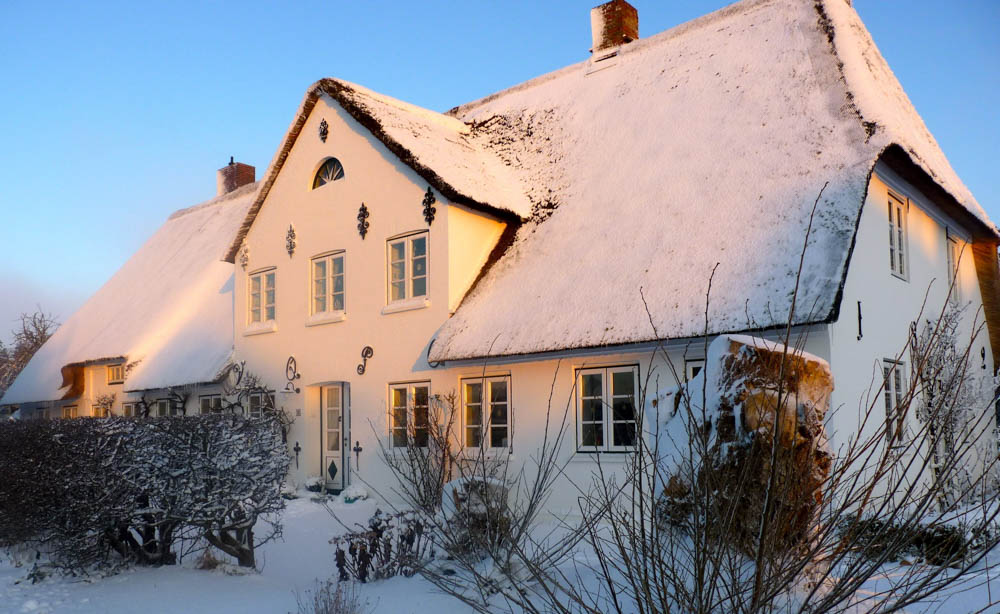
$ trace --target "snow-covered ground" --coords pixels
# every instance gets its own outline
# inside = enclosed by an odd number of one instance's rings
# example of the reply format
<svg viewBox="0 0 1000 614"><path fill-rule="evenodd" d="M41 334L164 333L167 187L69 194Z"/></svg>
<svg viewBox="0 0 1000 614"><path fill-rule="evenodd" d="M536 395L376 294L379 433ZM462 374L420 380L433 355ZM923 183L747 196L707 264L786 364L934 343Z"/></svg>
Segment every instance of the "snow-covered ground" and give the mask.
<svg viewBox="0 0 1000 614"><path fill-rule="evenodd" d="M189 557L178 566L133 569L112 577L93 580L50 578L36 584L24 580L27 568L14 566L8 556L0 556L0 613L33 614L90 613L123 614L141 611L145 614L210 612L214 614L297 613L296 591L305 598L317 579L326 580L335 575L331 538L344 532L344 525L365 524L377 507L371 500L350 504L335 502L330 506L338 518L332 517L323 505L304 497L289 502L284 515L284 539L264 545L257 553L261 572L232 576L221 570L206 571L195 569L195 557ZM462 614L473 611L451 597L441 594L422 578L397 578L359 586L358 594L366 612L402 614L434 612ZM1000 599L1000 577L982 575L967 584L965 590L940 595L934 602L907 611L912 612L1000 612L983 607L992 600ZM862 594L899 572L899 566L889 566L884 575L865 585ZM1000 551L994 551L989 561L1000 561Z"/></svg>

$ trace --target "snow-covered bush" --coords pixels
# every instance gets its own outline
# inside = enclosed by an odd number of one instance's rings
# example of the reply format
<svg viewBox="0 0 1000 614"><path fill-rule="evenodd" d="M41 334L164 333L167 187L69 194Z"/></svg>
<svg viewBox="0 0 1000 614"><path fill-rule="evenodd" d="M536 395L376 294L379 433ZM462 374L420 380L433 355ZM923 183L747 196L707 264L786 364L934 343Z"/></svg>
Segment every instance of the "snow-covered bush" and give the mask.
<svg viewBox="0 0 1000 614"><path fill-rule="evenodd" d="M425 533L425 526L414 511L390 515L377 510L369 520L367 528L342 535L330 541L335 547L335 561L339 579L344 582L352 578L363 583L401 575L411 578L433 555L433 548Z"/></svg>
<svg viewBox="0 0 1000 614"><path fill-rule="evenodd" d="M266 412L263 417L248 418L231 414L176 418L122 418L11 422L0 424L0 466L5 467L5 479L0 481L0 542L34 544L52 564L66 571L83 572L98 566L105 571L123 563L170 564L176 561L175 541L182 536L201 537L246 566L254 565L254 527L261 518L279 512L283 506L280 490L289 462L279 419Z"/></svg>

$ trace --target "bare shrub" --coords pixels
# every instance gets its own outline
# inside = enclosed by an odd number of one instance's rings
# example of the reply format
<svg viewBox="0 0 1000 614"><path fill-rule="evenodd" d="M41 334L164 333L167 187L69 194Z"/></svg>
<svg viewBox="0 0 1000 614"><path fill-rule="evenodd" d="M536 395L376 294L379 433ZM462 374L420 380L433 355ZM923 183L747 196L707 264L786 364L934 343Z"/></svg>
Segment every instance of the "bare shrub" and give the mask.
<svg viewBox="0 0 1000 614"><path fill-rule="evenodd" d="M360 614L364 611L364 607L353 583L341 581L336 582L328 581L317 581L314 588L306 593L305 597L296 591L296 598L298 614Z"/></svg>

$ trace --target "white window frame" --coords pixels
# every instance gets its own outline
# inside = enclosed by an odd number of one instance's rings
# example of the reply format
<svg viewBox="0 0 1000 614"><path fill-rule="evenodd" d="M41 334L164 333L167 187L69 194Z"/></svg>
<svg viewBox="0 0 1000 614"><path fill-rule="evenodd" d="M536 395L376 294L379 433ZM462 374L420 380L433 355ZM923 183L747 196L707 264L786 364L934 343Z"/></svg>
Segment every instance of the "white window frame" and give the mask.
<svg viewBox="0 0 1000 614"><path fill-rule="evenodd" d="M512 450L513 419L511 375L500 375L496 376L461 378L462 410L461 422L462 426L462 448L470 449ZM493 402L493 386L503 384L506 390L505 400L501 402ZM469 395L469 387L478 385L480 390L479 401L475 402ZM493 437L506 430L506 437L503 444L493 445ZM478 405L479 422L470 421L470 408ZM504 413L504 422L494 422L494 411L500 407ZM478 436L479 444L472 443L469 437L473 434Z"/></svg>
<svg viewBox="0 0 1000 614"><path fill-rule="evenodd" d="M907 392L906 375L903 362L891 359L883 359L882 363L883 369L883 393L885 412L886 441L888 446L896 446L905 443L906 419L906 409L903 405L904 398Z"/></svg>
<svg viewBox="0 0 1000 614"><path fill-rule="evenodd" d="M124 363L120 363L107 366L107 384L110 385L121 384L124 382L125 368Z"/></svg>
<svg viewBox="0 0 1000 614"><path fill-rule="evenodd" d="M949 295L949 300L954 306L958 306L961 301L961 281L960 266L962 251L962 247L957 238L950 232L946 230L946 251L948 271Z"/></svg>
<svg viewBox="0 0 1000 614"><path fill-rule="evenodd" d="M628 364L576 369L575 373L577 441L577 451L583 453L606 452L626 452L635 450L635 444L614 444L614 425L619 424L626 424L630 422L634 425L636 438L641 436L640 422L641 418L638 403L639 379L638 381L639 369L637 364ZM613 385L613 374L627 372L632 373L632 402L635 421L615 421L613 409L614 400L628 395L616 395ZM583 422L583 407L586 400L599 400L602 411L601 420ZM601 396L585 396L583 382L584 376L601 374ZM601 426L602 439L600 445L584 445L584 426L591 424Z"/></svg>
<svg viewBox="0 0 1000 614"><path fill-rule="evenodd" d="M61 418L67 419L78 418L79 416L78 406L74 405L69 405L61 407Z"/></svg>
<svg viewBox="0 0 1000 614"><path fill-rule="evenodd" d="M406 449L411 434L410 424L413 424L414 447L424 448L428 445L431 416L431 381L416 381L393 383L389 384L387 401L388 443L390 449ZM417 422L417 417L420 411L424 412L426 426L423 430L427 429L428 433L421 446L419 432L420 428ZM417 405L417 389L426 389L426 405ZM398 405L395 391L402 391L405 405ZM403 423L396 422L397 410L403 410Z"/></svg>
<svg viewBox="0 0 1000 614"><path fill-rule="evenodd" d="M425 230L394 237L386 241L386 298L387 304L395 304L411 300L426 299L429 294L429 232ZM414 256L413 244L420 239L424 239L424 251L422 255ZM393 259L393 245L403 244L403 260ZM403 283L403 295L397 298L393 298L393 286L398 283ZM414 270L416 263L422 257L424 265L423 275L414 275ZM414 293L414 281L423 279L423 291L420 295ZM403 264L403 278L394 277L394 264Z"/></svg>
<svg viewBox="0 0 1000 614"><path fill-rule="evenodd" d="M259 392L248 395L246 414L248 417L257 418L262 417L264 409L268 407L275 408L275 397L273 392ZM269 404L265 402L265 397L269 402Z"/></svg>
<svg viewBox="0 0 1000 614"><path fill-rule="evenodd" d="M908 245L908 233L907 224L909 203L908 199L897 194L890 190L887 197L888 209L890 268L892 275L907 281L909 276Z"/></svg>
<svg viewBox="0 0 1000 614"><path fill-rule="evenodd" d="M208 394L206 395L199 395L199 415L218 414L222 412L222 394Z"/></svg>
<svg viewBox="0 0 1000 614"><path fill-rule="evenodd" d="M122 402L122 413L124 417L135 417L137 414L138 403L133 401L129 402Z"/></svg>
<svg viewBox="0 0 1000 614"><path fill-rule="evenodd" d="M310 315L346 313L346 250L337 250L311 258L309 268L309 301ZM318 286L322 280L323 291L323 309L319 309L317 303L319 290ZM318 262L323 262L324 272L323 279L319 280L316 275L316 266ZM339 261L341 270L339 274L334 273L334 261ZM335 305L338 295L340 298L341 306L338 310ZM340 291L336 292L336 280L340 278Z"/></svg>
<svg viewBox="0 0 1000 614"><path fill-rule="evenodd" d="M248 274L247 281L247 320L250 325L276 321L276 267L270 267L265 269L261 269ZM259 305L255 310L254 306L254 296L258 296ZM259 279L259 286L257 290L254 289L254 279ZM270 281L270 303L268 299L268 281Z"/></svg>

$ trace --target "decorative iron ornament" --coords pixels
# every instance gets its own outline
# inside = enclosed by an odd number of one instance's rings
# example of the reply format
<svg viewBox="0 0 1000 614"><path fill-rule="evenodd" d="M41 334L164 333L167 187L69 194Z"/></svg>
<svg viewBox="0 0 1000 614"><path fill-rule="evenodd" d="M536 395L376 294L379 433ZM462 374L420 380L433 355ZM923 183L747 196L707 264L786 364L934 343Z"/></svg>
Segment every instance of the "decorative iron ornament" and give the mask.
<svg viewBox="0 0 1000 614"><path fill-rule="evenodd" d="M363 241L368 231L369 225L368 219L370 215L369 211L364 202L362 203L357 216L358 222L357 228Z"/></svg>
<svg viewBox="0 0 1000 614"><path fill-rule="evenodd" d="M241 249L239 259L241 266L244 271L247 269L249 262L249 250L248 245L244 242Z"/></svg>
<svg viewBox="0 0 1000 614"><path fill-rule="evenodd" d="M360 444L360 442L356 440L356 442L352 449L356 456L356 470L360 470L360 454L363 450L363 448Z"/></svg>
<svg viewBox="0 0 1000 614"><path fill-rule="evenodd" d="M292 225L290 224L286 233L286 249L290 257L292 257L296 247L296 233Z"/></svg>
<svg viewBox="0 0 1000 614"><path fill-rule="evenodd" d="M320 140L325 143L327 140L329 132L329 127L327 122L325 118L320 121L318 132Z"/></svg>
<svg viewBox="0 0 1000 614"><path fill-rule="evenodd" d="M361 356L363 360L363 362L357 366L357 373L360 375L364 375L366 368L368 359L373 358L373 348L370 346L365 346L361 352Z"/></svg>
<svg viewBox="0 0 1000 614"><path fill-rule="evenodd" d="M433 205L436 203L436 199L430 187L428 187L422 202L423 206L423 212L424 218L428 225L431 225L434 219L436 213L436 209Z"/></svg>
<svg viewBox="0 0 1000 614"><path fill-rule="evenodd" d="M288 393L299 393L301 389L294 385L296 380L300 379L301 375L297 371L297 364L293 356L290 355L286 363L286 376L287 382L283 392Z"/></svg>

